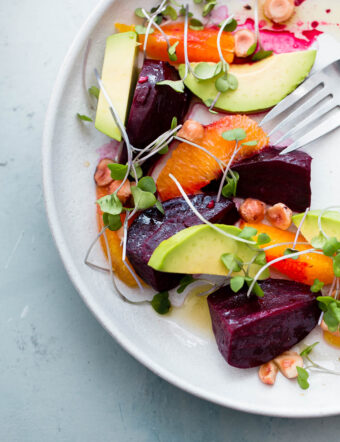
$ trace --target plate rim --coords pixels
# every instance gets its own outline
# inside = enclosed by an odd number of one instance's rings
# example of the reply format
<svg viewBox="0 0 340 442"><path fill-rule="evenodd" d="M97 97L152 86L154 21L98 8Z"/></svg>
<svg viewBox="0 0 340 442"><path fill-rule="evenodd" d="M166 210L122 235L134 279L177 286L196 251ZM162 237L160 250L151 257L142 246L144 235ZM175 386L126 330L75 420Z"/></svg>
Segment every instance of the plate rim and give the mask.
<svg viewBox="0 0 340 442"><path fill-rule="evenodd" d="M91 301L91 293L82 279L72 258L68 251L62 232L57 213L52 182L51 156L53 147L53 136L57 115L58 106L69 74L72 68L75 59L83 47L91 31L116 0L101 0L94 8L77 33L67 52L59 69L48 105L44 123L42 142L42 178L44 202L49 227L57 250L67 274L86 306L105 330L132 356L151 371L173 385L197 397L219 405L240 411L266 416L293 418L301 418L322 417L339 415L340 411L333 408L305 412L300 409L298 413L292 408L285 411L273 410L263 404L260 410L256 404L245 401L236 401L227 397L223 400L215 394L184 381L176 374L156 363L135 345L133 341L125 337L124 333L120 332L119 328L102 317L96 307Z"/></svg>

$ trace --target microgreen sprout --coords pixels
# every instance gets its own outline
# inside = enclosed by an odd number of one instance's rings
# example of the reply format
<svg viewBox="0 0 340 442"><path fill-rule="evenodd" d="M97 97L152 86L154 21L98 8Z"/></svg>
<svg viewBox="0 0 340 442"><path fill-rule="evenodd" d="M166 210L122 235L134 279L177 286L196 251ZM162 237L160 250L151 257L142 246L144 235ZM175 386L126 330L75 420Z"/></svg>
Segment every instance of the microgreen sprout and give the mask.
<svg viewBox="0 0 340 442"><path fill-rule="evenodd" d="M94 86L91 86L88 90L89 94L97 99L99 98L99 92L100 92L98 87Z"/></svg>
<svg viewBox="0 0 340 442"><path fill-rule="evenodd" d="M179 288L178 286L177 293L180 294L187 288L188 284L189 285L198 280L194 278L190 275L185 275L180 281Z"/></svg>
<svg viewBox="0 0 340 442"><path fill-rule="evenodd" d="M195 30L197 31L205 29L203 23L199 20L195 18L191 18L190 21L189 27L191 30Z"/></svg>
<svg viewBox="0 0 340 442"><path fill-rule="evenodd" d="M310 363L302 373L301 377L302 381L304 377L306 379L308 378L305 373L307 373L306 369L312 370L313 369L322 372L335 375L340 375L340 372L326 368L326 367L320 365L312 360L310 356L311 353L314 349L319 343L320 342L314 342L314 343L308 346L303 350L301 351L300 356L301 356ZM298 378L298 382L301 388L305 389L304 387L306 384L301 385L299 381L299 376ZM298 374L300 374L299 370L298 369Z"/></svg>
<svg viewBox="0 0 340 442"><path fill-rule="evenodd" d="M222 24L219 30L217 37L217 48L219 55L220 59L222 62L224 71L227 71L229 65L228 64L224 58L223 53L221 47L221 40L222 34L226 27L233 22L234 18L233 14L232 16L231 14Z"/></svg>
<svg viewBox="0 0 340 442"><path fill-rule="evenodd" d="M299 383L300 388L304 390L309 388L308 377L309 379L309 373L304 368L297 366L296 369L298 374L297 379L298 385Z"/></svg>
<svg viewBox="0 0 340 442"><path fill-rule="evenodd" d="M155 84L159 85L162 85L169 86L177 92L180 93L184 93L184 84L182 80L164 80L157 83Z"/></svg>
<svg viewBox="0 0 340 442"><path fill-rule="evenodd" d="M169 58L171 61L177 61L176 49L179 43L179 41L176 41L173 45L168 48L168 52Z"/></svg>
<svg viewBox="0 0 340 442"><path fill-rule="evenodd" d="M256 38L256 42L255 47L251 46L252 47L248 49L249 53L248 55L252 55L253 53L252 60L253 61L258 61L268 57L272 55L274 51L270 50L264 50L261 41L261 39L259 27L259 21L258 4L258 0L255 0L254 5L254 27ZM260 49L255 53L254 53L256 49L257 45Z"/></svg>
<svg viewBox="0 0 340 442"><path fill-rule="evenodd" d="M93 122L93 119L89 117L86 115L81 114L77 113L77 116L79 120L89 122Z"/></svg>
<svg viewBox="0 0 340 442"><path fill-rule="evenodd" d="M143 47L144 58L146 58L146 50L147 46L148 36L150 33L152 25L155 23L156 18L160 12L161 13L163 11L164 7L167 2L167 0L163 0L159 6L152 14L149 20L148 19L148 24L146 28L145 37ZM143 14L145 14L145 10L143 8L142 10Z"/></svg>
<svg viewBox="0 0 340 442"><path fill-rule="evenodd" d="M168 313L171 307L171 304L169 300L169 293L166 291L158 293L152 298L151 305L156 312L162 315Z"/></svg>

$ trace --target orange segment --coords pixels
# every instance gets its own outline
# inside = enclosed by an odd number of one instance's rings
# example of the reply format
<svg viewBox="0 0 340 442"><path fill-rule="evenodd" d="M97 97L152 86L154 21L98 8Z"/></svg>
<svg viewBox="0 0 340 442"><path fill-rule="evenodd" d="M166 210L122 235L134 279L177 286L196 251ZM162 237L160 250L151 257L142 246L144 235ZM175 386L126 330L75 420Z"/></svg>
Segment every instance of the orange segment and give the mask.
<svg viewBox="0 0 340 442"><path fill-rule="evenodd" d="M135 25L128 25L120 23L115 23L115 26L118 32L125 32L134 31L135 29Z"/></svg>
<svg viewBox="0 0 340 442"><path fill-rule="evenodd" d="M120 279L130 287L136 287L137 283L126 266L122 260L122 251L121 240L117 233L108 229L106 231L110 252L112 262L112 266L113 270L118 277ZM110 186L102 187L97 186L97 199L109 194L108 187ZM97 219L99 231L103 228L102 212L97 204ZM107 252L104 238L102 235L101 239L101 245L107 258ZM122 223L124 220L125 215L122 215Z"/></svg>
<svg viewBox="0 0 340 442"><path fill-rule="evenodd" d="M218 30L212 29L205 29L196 31L188 29L188 57L191 62L199 62L204 61L219 62L220 58L217 48L217 40ZM147 45L147 53L149 57L164 61L169 61L167 49L167 44L163 36L156 28L153 33L149 35ZM167 34L171 45L179 41L179 43L176 49L177 63L184 63L184 23L174 23L162 26L162 30ZM234 58L234 38L232 34L228 32L223 32L221 39L221 49L225 60L230 64ZM145 35L139 35L139 42L141 43L140 50L143 50Z"/></svg>
<svg viewBox="0 0 340 442"><path fill-rule="evenodd" d="M334 278L333 270L332 259L323 255L310 253L301 256L297 259L286 259L272 265L272 267L295 281L303 283L311 286L316 278L322 281L326 284L330 284ZM271 237L271 242L265 245L261 246L263 248L275 244L287 242L293 242L295 237L295 233L288 231L284 231L262 223L242 223L241 227L249 226L257 229L258 233L266 233ZM291 246L285 245L273 248L266 251L266 258L268 262L284 255L284 251ZM296 245L295 249L299 251L310 249L311 245ZM299 242L305 242L305 239L300 235L298 239Z"/></svg>
<svg viewBox="0 0 340 442"><path fill-rule="evenodd" d="M169 176L171 172L179 181L183 187L186 193L191 194L195 193L215 179L221 177L221 170L215 159L203 151L195 147L185 143L181 143L176 148L160 173L157 182L157 187L160 198L164 201L180 195L177 187ZM224 162L228 162L235 148L235 141L227 141L222 138L222 133L228 130L238 128L243 128L247 134L247 138L241 142L257 140L258 144L255 146L243 146L234 159L238 160L252 155L260 150L268 144L268 138L264 131L260 128L256 122L245 115L228 115L204 128L204 137L198 144L204 147Z"/></svg>

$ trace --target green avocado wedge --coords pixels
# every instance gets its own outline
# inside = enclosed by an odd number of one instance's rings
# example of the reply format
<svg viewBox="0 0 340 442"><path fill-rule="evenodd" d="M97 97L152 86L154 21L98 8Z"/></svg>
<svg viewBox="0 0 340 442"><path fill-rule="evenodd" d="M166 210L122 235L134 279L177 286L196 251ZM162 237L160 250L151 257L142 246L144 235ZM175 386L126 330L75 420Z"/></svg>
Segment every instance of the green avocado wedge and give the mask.
<svg viewBox="0 0 340 442"><path fill-rule="evenodd" d="M102 73L102 80L105 88L123 124L125 123L130 103L131 102L137 77L137 69L136 65L137 61L137 34L131 31L129 32L119 33L112 35L107 38ZM100 131L112 138L121 141L122 137L110 111L109 106L102 91L100 91L96 115L95 127Z"/></svg>
<svg viewBox="0 0 340 442"><path fill-rule="evenodd" d="M214 107L229 112L237 112L249 113L270 108L274 106L295 89L308 75L314 63L316 55L316 50L301 51L274 55L255 63L249 64L230 65L230 72L237 77L239 87L235 90L229 90L221 94ZM198 97L204 101L215 98L217 94L215 83L216 79L224 75L223 72L212 79L204 80L198 80L190 72L184 81L185 85ZM179 65L179 74L183 79L185 71L185 65ZM194 70L196 63L190 64Z"/></svg>
<svg viewBox="0 0 340 442"><path fill-rule="evenodd" d="M326 211L322 216L321 220L322 228L326 234L330 237L336 237L340 242L340 213L335 211ZM318 236L320 232L318 224L318 218L322 210L311 210L307 215L301 229L302 234L309 243L312 239ZM298 228L305 213L301 213L293 216L292 219L293 222Z"/></svg>
<svg viewBox="0 0 340 442"><path fill-rule="evenodd" d="M154 251L149 261L148 265L155 269L163 272L189 274L228 275L228 270L223 264L221 260L221 255L225 253L231 253L242 259L244 263L249 263L259 250L256 246L246 244L226 236L210 227L209 225L203 224L189 227L179 232L168 239L163 241ZM233 236L238 236L241 230L235 226L216 224L216 227ZM251 264L249 274L252 278L262 266L255 264ZM269 273L267 269L261 276L261 280L269 277ZM244 275L243 271L234 273L231 275Z"/></svg>

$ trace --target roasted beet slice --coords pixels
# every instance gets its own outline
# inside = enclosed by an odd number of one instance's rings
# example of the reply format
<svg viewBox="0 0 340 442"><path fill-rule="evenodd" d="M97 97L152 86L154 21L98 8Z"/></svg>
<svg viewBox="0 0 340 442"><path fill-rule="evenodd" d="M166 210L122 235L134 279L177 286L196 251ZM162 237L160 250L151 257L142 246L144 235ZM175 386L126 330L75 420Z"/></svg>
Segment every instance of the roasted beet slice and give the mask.
<svg viewBox="0 0 340 442"><path fill-rule="evenodd" d="M157 85L158 81L169 80L175 81L180 80L177 70L168 63L163 61L151 60L145 60L138 79L131 107L127 125L127 132L132 145L139 148L145 147L161 134L170 129L172 118L176 116L180 124L187 111L190 99L190 94L186 89L184 93L177 92L169 86L161 85Z"/></svg>
<svg viewBox="0 0 340 442"><path fill-rule="evenodd" d="M295 211L301 212L310 206L311 198L311 189L310 185L311 175L311 163L312 159L307 153L296 151L283 155L279 155L280 149L272 147L268 147L256 155L244 160L233 166L233 170L239 173L240 177L237 189L237 196L246 198L250 197L258 199L270 204L274 204L280 202L284 203L290 208Z"/></svg>
<svg viewBox="0 0 340 442"><path fill-rule="evenodd" d="M221 289L208 297L208 301L213 329L219 350L229 364L239 368L248 368L260 365L269 361L302 340L317 324L320 314L315 295L310 292L310 287L306 285L292 281L275 279L269 279L261 283L264 294L264 298L258 298L254 295L248 298L246 294L248 288L244 288L237 294L232 292L229 286Z"/></svg>
<svg viewBox="0 0 340 442"><path fill-rule="evenodd" d="M171 274L157 271L148 266L148 262L154 250L162 241L167 239L187 227L202 223L193 212L192 212L183 198L179 197L166 201L163 205L165 213L163 216L156 208L149 209L141 213L134 221L128 230L127 243L127 255L131 263L139 275L150 285L155 289L159 291L168 290L177 286L182 276L178 274ZM193 204L208 221L215 223L234 224L239 218L235 205L230 199L222 198L217 204L215 195L198 194L189 197Z"/></svg>

